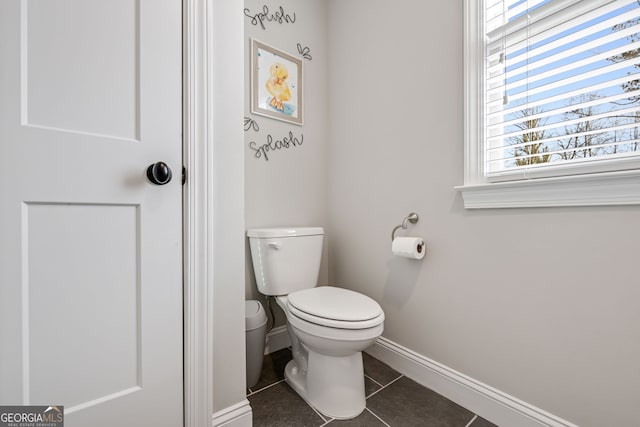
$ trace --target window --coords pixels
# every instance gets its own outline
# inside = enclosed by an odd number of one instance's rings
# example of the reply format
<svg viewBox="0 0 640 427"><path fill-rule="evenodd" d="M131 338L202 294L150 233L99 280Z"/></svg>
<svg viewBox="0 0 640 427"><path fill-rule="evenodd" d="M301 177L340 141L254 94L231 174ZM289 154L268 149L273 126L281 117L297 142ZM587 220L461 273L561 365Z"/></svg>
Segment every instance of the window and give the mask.
<svg viewBox="0 0 640 427"><path fill-rule="evenodd" d="M467 208L578 205L640 204L640 0L465 0L465 185L460 187Z"/></svg>

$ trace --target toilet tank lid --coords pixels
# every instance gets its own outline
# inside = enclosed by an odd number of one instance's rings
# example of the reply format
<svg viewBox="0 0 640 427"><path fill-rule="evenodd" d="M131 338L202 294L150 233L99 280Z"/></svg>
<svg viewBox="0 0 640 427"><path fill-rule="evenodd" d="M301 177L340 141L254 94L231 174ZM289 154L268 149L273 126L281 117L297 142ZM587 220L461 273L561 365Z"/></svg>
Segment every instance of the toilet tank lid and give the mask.
<svg viewBox="0 0 640 427"><path fill-rule="evenodd" d="M324 231L323 227L275 227L273 228L256 228L247 230L247 236L257 238L273 238L290 237L316 235L324 235Z"/></svg>

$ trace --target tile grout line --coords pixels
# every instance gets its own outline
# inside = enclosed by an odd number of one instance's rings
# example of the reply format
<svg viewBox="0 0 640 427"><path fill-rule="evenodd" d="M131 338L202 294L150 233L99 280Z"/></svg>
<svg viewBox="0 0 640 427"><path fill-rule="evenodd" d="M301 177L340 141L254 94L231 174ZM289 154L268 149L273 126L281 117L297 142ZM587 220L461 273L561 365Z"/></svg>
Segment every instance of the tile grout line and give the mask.
<svg viewBox="0 0 640 427"><path fill-rule="evenodd" d="M371 410L369 408L365 408L365 410L366 410L370 413L376 418L384 424L385 426L390 427L390 425L388 424L381 418Z"/></svg>
<svg viewBox="0 0 640 427"><path fill-rule="evenodd" d="M335 419L331 418L327 420L324 416L305 400L305 403L320 417L323 422L320 427L327 425L329 423ZM283 382L286 382L286 379L283 379L264 387L254 392L247 394L247 398L252 396L258 393L266 390Z"/></svg>
<svg viewBox="0 0 640 427"><path fill-rule="evenodd" d="M369 398L383 390L403 377L404 377L404 375L400 375L400 376L390 382L384 386L367 396L366 399L370 399Z"/></svg>
<svg viewBox="0 0 640 427"><path fill-rule="evenodd" d="M250 393L245 397L249 397L254 395L258 393L268 389L285 381L287 380L283 379L276 382L266 386L256 391Z"/></svg>
<svg viewBox="0 0 640 427"><path fill-rule="evenodd" d="M367 378L371 381L378 385L378 386L383 387L383 385L375 380L369 376L365 374L365 378Z"/></svg>
<svg viewBox="0 0 640 427"><path fill-rule="evenodd" d="M327 420L324 416L304 399L303 399L308 406L323 420L325 424L322 425L324 425L328 423L334 419L331 419Z"/></svg>
<svg viewBox="0 0 640 427"><path fill-rule="evenodd" d="M470 427L474 421L478 418L478 415L474 414L474 417L467 423L465 427Z"/></svg>
<svg viewBox="0 0 640 427"><path fill-rule="evenodd" d="M373 396L387 388L394 383L402 379L405 375L398 373L400 375L384 385L371 377L371 376L364 374L364 378L367 378L376 385L380 387L380 388L364 398L368 401ZM325 416L318 411L303 398L304 402L310 408L320 417L322 423L317 427L329 427L330 425L335 419L331 417ZM286 379L282 379L256 390L247 387L248 393L245 398L251 397L263 391L267 390L284 382L286 383ZM368 412L373 416L385 427L392 427L388 423L367 406L363 409ZM476 420L480 418L479 415L472 413L472 417L464 427L473 427ZM268 393L269 396L272 395Z"/></svg>

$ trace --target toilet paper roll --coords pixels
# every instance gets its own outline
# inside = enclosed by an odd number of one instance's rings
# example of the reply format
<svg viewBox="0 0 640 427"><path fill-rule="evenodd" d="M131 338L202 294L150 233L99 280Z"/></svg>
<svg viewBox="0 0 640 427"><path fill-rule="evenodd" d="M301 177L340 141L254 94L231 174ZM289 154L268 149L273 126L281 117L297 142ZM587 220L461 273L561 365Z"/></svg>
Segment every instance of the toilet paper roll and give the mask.
<svg viewBox="0 0 640 427"><path fill-rule="evenodd" d="M392 253L397 256L414 259L421 259L424 257L426 250L426 246L423 239L418 237L396 237L392 243Z"/></svg>

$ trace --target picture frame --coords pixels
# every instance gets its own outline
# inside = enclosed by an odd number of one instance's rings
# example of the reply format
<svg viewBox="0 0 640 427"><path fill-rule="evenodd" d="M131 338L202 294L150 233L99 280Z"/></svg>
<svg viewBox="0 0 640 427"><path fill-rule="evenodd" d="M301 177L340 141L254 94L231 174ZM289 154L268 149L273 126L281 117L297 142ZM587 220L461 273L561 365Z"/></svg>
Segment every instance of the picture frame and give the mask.
<svg viewBox="0 0 640 427"><path fill-rule="evenodd" d="M255 39L251 39L251 113L303 126L303 70L302 59L298 58Z"/></svg>

